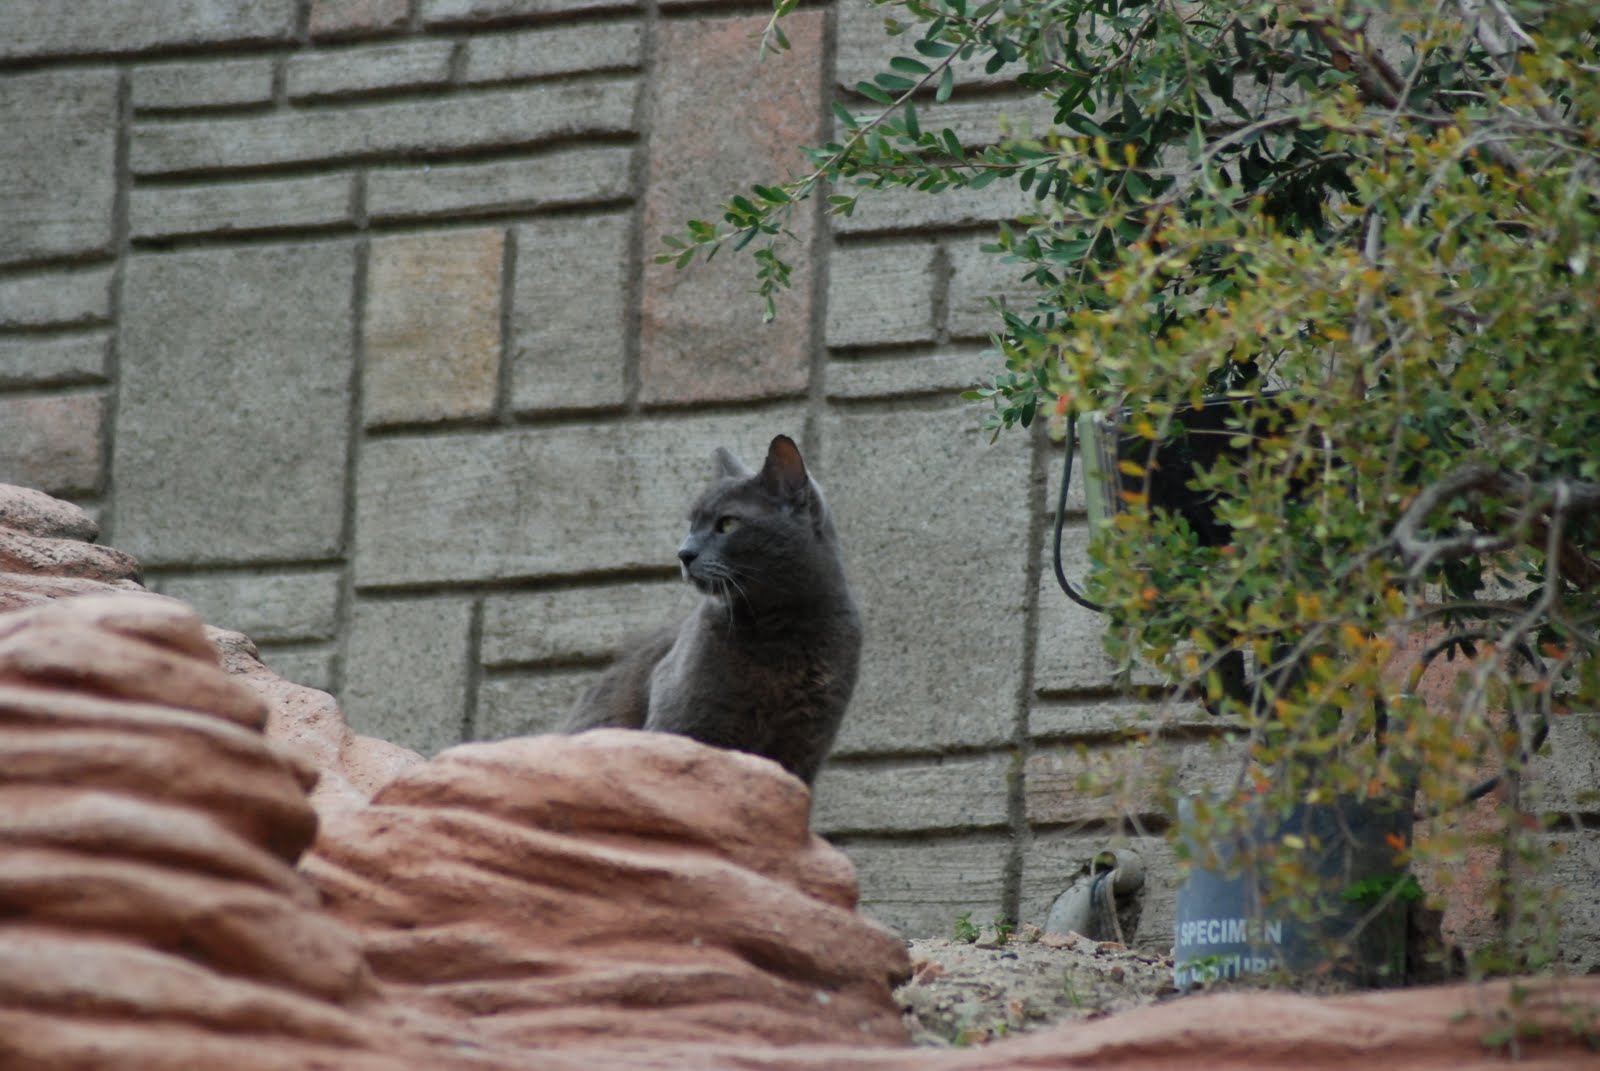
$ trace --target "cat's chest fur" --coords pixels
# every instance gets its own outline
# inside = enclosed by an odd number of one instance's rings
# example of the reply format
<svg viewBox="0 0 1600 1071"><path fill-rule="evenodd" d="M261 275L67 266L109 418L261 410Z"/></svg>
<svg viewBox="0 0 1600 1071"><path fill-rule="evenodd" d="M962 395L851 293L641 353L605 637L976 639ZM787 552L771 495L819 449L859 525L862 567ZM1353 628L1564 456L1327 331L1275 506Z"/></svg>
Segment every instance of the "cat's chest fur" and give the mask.
<svg viewBox="0 0 1600 1071"><path fill-rule="evenodd" d="M831 515L791 439L775 437L762 470L754 474L720 450L713 482L692 508L689 531L678 551L684 577L702 593L705 601L682 621L632 643L580 702L568 724L569 731L610 725L678 733L714 745L770 757L810 784L831 746L855 685L862 637L861 621L844 572Z"/></svg>
<svg viewBox="0 0 1600 1071"><path fill-rule="evenodd" d="M709 602L682 622L672 645L651 672L645 729L678 732L708 742L767 754L775 749L793 751L782 738L799 733L814 747L818 734L835 732L855 681L860 640L860 622L852 603L831 607L825 628L800 628L774 622L761 631L749 623L730 622L720 606Z"/></svg>

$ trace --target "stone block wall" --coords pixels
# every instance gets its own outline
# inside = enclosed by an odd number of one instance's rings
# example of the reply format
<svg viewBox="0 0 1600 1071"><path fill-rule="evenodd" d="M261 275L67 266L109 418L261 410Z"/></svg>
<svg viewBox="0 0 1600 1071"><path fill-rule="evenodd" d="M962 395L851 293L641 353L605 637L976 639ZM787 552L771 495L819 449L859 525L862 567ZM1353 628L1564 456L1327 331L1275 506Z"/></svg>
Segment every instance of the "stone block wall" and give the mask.
<svg viewBox="0 0 1600 1071"><path fill-rule="evenodd" d="M105 540L140 557L153 587L193 602L212 622L249 632L284 676L337 693L357 729L421 749L549 729L625 636L686 606L672 552L715 445L755 459L776 431L796 436L835 507L870 633L857 702L815 796L815 823L855 859L869 911L912 934L947 932L956 916L1042 918L1052 899L1108 837L1113 802L1076 799L1073 749L1106 743L1142 709L1118 692L1093 616L1055 590L1045 547L1058 455L1043 437L1013 432L992 446L958 393L991 371L992 302L1019 288L977 247L1027 203L1008 187L952 196L882 195L839 220L808 208L794 220L796 271L775 323L761 324L748 260L728 252L685 273L652 263L661 236L752 182L779 179L803 166L792 146L832 137L832 102L867 108L850 90L893 54L866 0L809 4L785 23L794 51L757 63L756 41L771 4L678 0L6 0L0 28L0 478L72 498L98 515ZM962 76L988 82L982 104L927 108L922 120L980 140L1002 115L1039 123L1038 105L973 67ZM1158 949L1171 940L1171 886L1160 887L1139 942ZM1083 574L1087 539L1078 496L1068 521L1069 570ZM1217 766L1198 744L1181 767L1198 784ZM1159 838L1141 837L1158 883L1172 872Z"/></svg>

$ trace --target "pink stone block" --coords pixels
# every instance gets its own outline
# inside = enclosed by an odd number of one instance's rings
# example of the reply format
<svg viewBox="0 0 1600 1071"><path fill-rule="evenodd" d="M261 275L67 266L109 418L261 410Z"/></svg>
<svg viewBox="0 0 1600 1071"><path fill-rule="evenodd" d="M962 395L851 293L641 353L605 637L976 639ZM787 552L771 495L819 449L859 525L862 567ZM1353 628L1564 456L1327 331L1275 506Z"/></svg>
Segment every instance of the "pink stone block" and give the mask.
<svg viewBox="0 0 1600 1071"><path fill-rule="evenodd" d="M405 25L407 18L407 0L313 0L310 18L310 32L315 37L373 32L398 28Z"/></svg>
<svg viewBox="0 0 1600 1071"><path fill-rule="evenodd" d="M101 440L105 408L104 397L97 394L31 395L0 399L0 482L13 483L53 493L80 493L97 491L101 483Z"/></svg>
<svg viewBox="0 0 1600 1071"><path fill-rule="evenodd" d="M641 400L646 404L752 399L802 393L808 384L811 349L813 204L798 205L789 225L797 237L784 243L783 256L794 265L793 288L781 296L776 321L763 325L755 285L755 265L747 254L726 249L710 264L699 262L684 270L651 262L664 234L681 231L688 218L719 220L718 205L756 183L776 184L805 171L806 163L797 146L817 144L823 137L822 12L791 14L783 23L793 51L757 60L757 36L767 21L765 16L664 21L658 29L654 88L647 107L651 158L644 205L644 277L641 332Z"/></svg>

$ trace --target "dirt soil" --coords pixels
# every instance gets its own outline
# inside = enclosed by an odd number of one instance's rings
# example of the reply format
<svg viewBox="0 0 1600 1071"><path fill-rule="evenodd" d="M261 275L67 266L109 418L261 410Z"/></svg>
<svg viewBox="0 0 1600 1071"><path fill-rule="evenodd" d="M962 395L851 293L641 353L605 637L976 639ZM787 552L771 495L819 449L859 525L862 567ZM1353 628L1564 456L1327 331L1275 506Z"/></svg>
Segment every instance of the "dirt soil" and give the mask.
<svg viewBox="0 0 1600 1071"><path fill-rule="evenodd" d="M1098 942L1076 935L1043 934L1028 927L1002 940L988 932L972 943L940 938L909 941L914 976L895 992L915 1043L932 1046L972 1045L1066 1021L1095 1018L1155 1002L1174 995L1171 958L1131 949L1116 942Z"/></svg>

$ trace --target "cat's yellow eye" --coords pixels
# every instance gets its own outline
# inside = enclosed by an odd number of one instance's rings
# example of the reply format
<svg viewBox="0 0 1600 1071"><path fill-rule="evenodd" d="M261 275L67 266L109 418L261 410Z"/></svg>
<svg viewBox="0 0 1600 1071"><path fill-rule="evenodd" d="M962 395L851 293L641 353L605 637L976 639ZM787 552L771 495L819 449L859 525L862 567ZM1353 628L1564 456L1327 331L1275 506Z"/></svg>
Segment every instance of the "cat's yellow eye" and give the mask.
<svg viewBox="0 0 1600 1071"><path fill-rule="evenodd" d="M735 528L738 524L737 518L730 516L722 516L717 519L714 525L715 532L719 534L726 534Z"/></svg>

